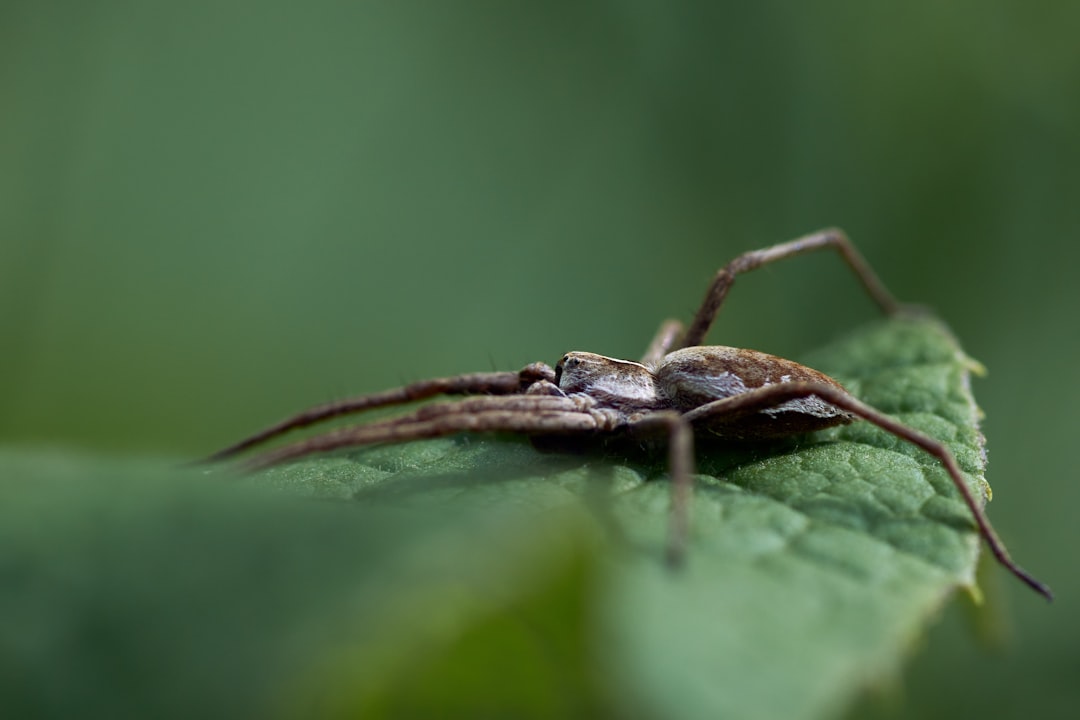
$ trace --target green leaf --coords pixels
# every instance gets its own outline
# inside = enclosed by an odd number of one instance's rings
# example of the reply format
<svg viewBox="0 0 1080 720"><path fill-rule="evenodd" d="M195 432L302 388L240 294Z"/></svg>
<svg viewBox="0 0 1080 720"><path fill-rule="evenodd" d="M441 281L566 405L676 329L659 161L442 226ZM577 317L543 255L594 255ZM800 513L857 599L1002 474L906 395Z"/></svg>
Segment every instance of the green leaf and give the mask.
<svg viewBox="0 0 1080 720"><path fill-rule="evenodd" d="M220 476L176 471L151 461L107 461L74 454L5 450L0 452L0 702L9 717L249 717L423 715L437 707L488 710L494 715L545 717L582 715L590 705L582 643L585 601L594 582L581 525L572 518L535 516L516 522L511 513L388 512L359 504L300 499L238 484ZM490 689L478 663L499 666L503 651L519 657Z"/></svg>
<svg viewBox="0 0 1080 720"><path fill-rule="evenodd" d="M664 464L612 456L541 454L523 440L462 437L315 457L239 481L168 471L151 462L123 463L12 452L0 455L4 497L0 497L0 611L6 619L0 638L1 692L27 712L152 714L206 711L285 716L754 717L817 718L840 713L866 686L891 679L915 639L955 586L972 584L978 547L970 516L936 460L863 422L770 447L701 449L687 566L675 573L662 564L669 500ZM948 443L979 493L985 457L967 377L973 367L940 323L924 318L883 321L806 360L875 406Z"/></svg>

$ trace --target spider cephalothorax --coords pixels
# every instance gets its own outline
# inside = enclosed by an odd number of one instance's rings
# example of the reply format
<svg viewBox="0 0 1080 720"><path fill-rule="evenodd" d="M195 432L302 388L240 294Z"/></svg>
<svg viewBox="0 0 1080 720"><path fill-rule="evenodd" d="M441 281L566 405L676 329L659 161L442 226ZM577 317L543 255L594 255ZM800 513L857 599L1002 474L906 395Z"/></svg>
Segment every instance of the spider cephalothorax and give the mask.
<svg viewBox="0 0 1080 720"><path fill-rule="evenodd" d="M663 438L667 444L672 487L672 518L667 557L675 563L682 557L686 540L695 434L733 441L754 441L802 434L863 419L923 449L942 463L976 522L978 530L999 562L1026 584L1049 599L1051 591L1012 561L945 445L856 399L831 377L792 361L752 350L701 344L737 275L774 261L821 248L835 248L855 273L872 299L889 315L902 310L841 231L827 230L739 256L717 272L688 330L675 320L663 323L639 363L586 352L567 352L554 368L536 362L517 372L476 373L422 381L387 391L312 408L214 454L213 460L229 457L293 429L341 415L443 395L469 395L464 399L426 405L406 414L361 425L340 428L256 456L247 466L261 467L331 449L444 436L464 432L508 432L525 434L538 441L566 439L576 441L610 437Z"/></svg>

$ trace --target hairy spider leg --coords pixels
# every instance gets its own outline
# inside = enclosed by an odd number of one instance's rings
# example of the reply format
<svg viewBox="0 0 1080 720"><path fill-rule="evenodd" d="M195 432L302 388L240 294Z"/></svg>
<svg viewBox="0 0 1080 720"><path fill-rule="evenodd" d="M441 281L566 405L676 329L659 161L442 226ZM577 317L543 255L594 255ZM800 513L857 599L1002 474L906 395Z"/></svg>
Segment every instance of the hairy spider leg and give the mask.
<svg viewBox="0 0 1080 720"><path fill-rule="evenodd" d="M822 383L808 382L794 382L761 387L742 394L712 402L691 410L683 415L687 421L706 428L709 419L733 414L738 415L775 407L793 399L815 396L871 423L892 434L917 446L940 461L948 473L975 520L978 530L998 562L1023 582L1050 601L1054 597L1049 587L1036 579L1014 562L969 488L953 455L943 443L908 426L864 403L838 388Z"/></svg>
<svg viewBox="0 0 1080 720"><path fill-rule="evenodd" d="M601 430L613 429L616 420L610 412L592 409L593 402L590 398L547 395L512 395L479 397L424 406L411 413L363 425L344 427L266 452L247 461L243 466L249 470L262 469L285 461L335 449L440 437L465 432L500 432L534 434L585 435Z"/></svg>
<svg viewBox="0 0 1080 720"><path fill-rule="evenodd" d="M668 445L668 470L672 487L671 492L668 544L666 554L670 566L680 566L685 557L689 531L689 509L693 487L694 457L693 428L683 415L673 410L664 410L645 415L628 423L627 430L633 435L650 434L660 431L666 432Z"/></svg>
<svg viewBox="0 0 1080 720"><path fill-rule="evenodd" d="M676 342L683 334L684 326L681 321L674 319L667 319L661 324L642 357L640 363L650 368L658 366L663 357L671 351Z"/></svg>
<svg viewBox="0 0 1080 720"><path fill-rule="evenodd" d="M728 263L717 272L688 330L673 349L702 345L716 315L737 275L763 266L773 262L823 248L835 248L861 282L867 292L886 314L895 314L902 308L847 237L840 229L830 228L767 248L746 252Z"/></svg>
<svg viewBox="0 0 1080 720"><path fill-rule="evenodd" d="M226 459L293 430L308 426L333 418L377 408L407 403L425 399L438 395L510 395L518 393L540 380L553 381L555 372L542 363L534 363L517 372L498 372L474 373L425 380L377 393L345 399L316 406L289 417L207 457L205 463Z"/></svg>

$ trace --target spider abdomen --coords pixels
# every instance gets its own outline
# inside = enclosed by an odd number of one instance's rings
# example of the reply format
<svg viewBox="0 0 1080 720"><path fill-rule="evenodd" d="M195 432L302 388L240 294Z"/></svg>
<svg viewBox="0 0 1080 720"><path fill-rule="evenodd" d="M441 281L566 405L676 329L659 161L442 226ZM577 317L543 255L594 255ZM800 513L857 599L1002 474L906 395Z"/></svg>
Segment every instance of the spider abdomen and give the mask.
<svg viewBox="0 0 1080 720"><path fill-rule="evenodd" d="M720 346L700 346L675 351L665 356L654 372L659 392L675 409L685 412L712 402L741 395L755 389L777 384L803 382L820 383L844 390L839 383L825 374L790 360L753 350ZM741 440L766 439L809 432L851 422L853 416L813 396L791 399L775 407L714 415L704 422L705 428L726 438Z"/></svg>

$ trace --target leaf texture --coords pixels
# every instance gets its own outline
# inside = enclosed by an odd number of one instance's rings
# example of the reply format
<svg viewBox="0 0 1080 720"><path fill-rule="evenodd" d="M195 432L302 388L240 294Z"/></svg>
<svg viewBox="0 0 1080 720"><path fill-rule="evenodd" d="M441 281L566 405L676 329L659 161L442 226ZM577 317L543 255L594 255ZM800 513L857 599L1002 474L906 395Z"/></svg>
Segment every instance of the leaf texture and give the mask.
<svg viewBox="0 0 1080 720"><path fill-rule="evenodd" d="M390 717L414 716L822 718L838 715L869 685L890 680L920 632L956 586L972 585L978 545L970 517L944 469L921 451L862 422L784 443L744 448L699 448L688 563L676 572L662 563L670 498L664 463L612 454L542 454L520 439L465 436L314 457L243 479L166 470L154 462L124 462L14 450L0 453L3 483L0 609L10 621L0 631L0 666L19 670L0 682L11 707L35 714L187 714L212 708L263 716ZM879 322L805 359L871 404L948 443L979 496L985 491L983 442L968 380L974 364L937 320L910 317Z"/></svg>

